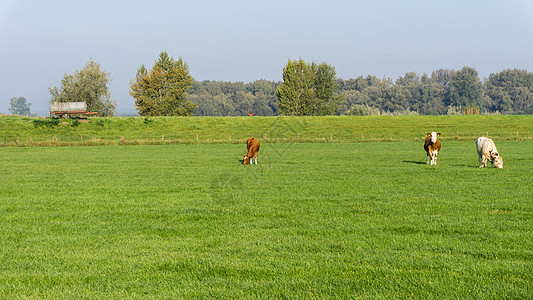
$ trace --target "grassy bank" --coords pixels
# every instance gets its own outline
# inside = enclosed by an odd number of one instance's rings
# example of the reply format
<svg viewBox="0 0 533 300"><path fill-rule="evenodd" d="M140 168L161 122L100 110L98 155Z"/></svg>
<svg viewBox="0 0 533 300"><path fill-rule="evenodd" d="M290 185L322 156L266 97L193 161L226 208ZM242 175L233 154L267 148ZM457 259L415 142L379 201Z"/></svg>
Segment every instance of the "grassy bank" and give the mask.
<svg viewBox="0 0 533 300"><path fill-rule="evenodd" d="M437 166L427 166L420 142L387 143L263 144L257 166L243 166L239 160L244 153L244 145L190 144L186 145L81 147L3 148L0 166L0 262L0 298L97 299L174 298L294 298L317 299L333 298L430 299L470 298L481 299L530 299L533 294L533 244L532 240L533 216L531 166L533 141L500 141L497 146L505 160L505 169L479 169L473 142L445 141Z"/></svg>
<svg viewBox="0 0 533 300"><path fill-rule="evenodd" d="M386 141L421 141L429 130L441 132L441 140L472 140L487 134L495 140L533 140L533 116L500 116L379 116L357 117L342 116L326 117L160 117L146 118L138 117L116 118L96 118L87 123L80 123L70 120L65 124L56 125L46 124L46 120L18 117L0 117L0 146L6 146L97 145L138 144L207 143L241 143L250 136L254 136L265 142L353 142Z"/></svg>

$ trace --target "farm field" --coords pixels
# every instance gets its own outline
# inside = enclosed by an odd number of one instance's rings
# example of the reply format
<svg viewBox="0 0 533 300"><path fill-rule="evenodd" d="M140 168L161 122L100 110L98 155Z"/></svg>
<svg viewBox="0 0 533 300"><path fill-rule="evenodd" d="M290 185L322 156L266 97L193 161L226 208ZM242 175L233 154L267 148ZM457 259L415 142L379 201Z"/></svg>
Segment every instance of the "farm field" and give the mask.
<svg viewBox="0 0 533 300"><path fill-rule="evenodd" d="M437 166L427 166L422 142L308 143L263 143L259 155L259 166L242 166L245 144L190 144L71 147L0 147L0 298L215 298L526 298L533 298L533 218L532 141L497 140L496 144L504 160L504 169L479 169L473 141L443 141Z"/></svg>
<svg viewBox="0 0 533 300"><path fill-rule="evenodd" d="M161 117L93 118L88 124L67 119L66 124L53 125L47 120L36 118L10 117L0 117L0 146L37 146L145 144L201 143L243 143L248 137L254 136L265 142L371 142L375 141L396 142L404 141L411 142L424 140L426 132L436 130L442 134L440 138L445 141L451 140L472 141L480 136L487 135L495 140L533 140L533 116L529 115L514 116L508 115L494 115L490 116L337 116L311 117Z"/></svg>

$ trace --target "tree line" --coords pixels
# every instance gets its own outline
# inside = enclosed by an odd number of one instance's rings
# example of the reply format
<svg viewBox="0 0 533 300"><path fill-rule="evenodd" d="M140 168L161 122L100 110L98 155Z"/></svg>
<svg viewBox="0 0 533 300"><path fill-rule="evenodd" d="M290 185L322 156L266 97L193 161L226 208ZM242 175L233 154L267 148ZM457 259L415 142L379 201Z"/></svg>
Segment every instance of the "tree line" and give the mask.
<svg viewBox="0 0 533 300"><path fill-rule="evenodd" d="M344 80L337 77L332 85L338 88L329 96L331 106L323 105L324 109L328 115L359 115L404 114L438 115L453 114L533 114L533 74L524 70L510 69L492 75L481 81L475 68L465 67L458 71L441 69L433 71L431 75L410 72L394 81L389 78L380 78L370 75ZM279 107L281 91L285 81L281 82L260 80L246 84L242 82L225 82L213 81L193 82L189 98L198 105L195 115L206 116L244 116L251 112L257 115L292 115ZM305 94L303 91L295 92L299 88L294 88L291 97L296 98ZM269 106L268 110L259 109L265 102ZM315 111L307 115L321 115Z"/></svg>
<svg viewBox="0 0 533 300"><path fill-rule="evenodd" d="M346 102L341 105L340 112L346 114L355 114L363 107L378 109L382 112L413 112L426 115L436 115L461 113L466 114L492 113L513 114L533 114L533 73L518 69L508 70L493 74L483 81L479 79L477 71L470 67L464 67L458 71L441 69L433 71L431 75L424 74L420 76L414 72L408 73L394 81L387 78L380 79L374 76L360 77L347 80L339 80L341 90L346 96Z"/></svg>
<svg viewBox="0 0 533 300"><path fill-rule="evenodd" d="M299 116L312 115L352 115L407 114L439 115L446 114L533 114L533 73L517 69L509 69L491 75L482 81L474 68L464 67L460 70L437 69L429 75L410 72L395 80L368 75L345 80L337 77L334 67L325 63L309 63L302 60L289 60L283 70L283 80L278 82L265 80L257 80L253 82L197 81L192 78L188 65L182 58L175 59L163 50L151 69L143 65L138 69L135 78L130 81L130 95L140 116L245 116L251 114L262 116L291 115ZM111 77L100 65L91 59L84 68L64 77L60 87L50 87L51 101L68 102L86 102L89 111L97 111L100 116L114 116L117 105L111 98L108 87ZM12 113L29 113L29 104L25 104L25 97L12 98Z"/></svg>
<svg viewBox="0 0 533 300"><path fill-rule="evenodd" d="M197 105L193 113L198 116L246 116L251 113L260 116L274 116L279 115L279 110L277 100L275 93L278 86L279 82L263 80L258 80L246 84L242 82L210 81L208 80L200 82L194 80L188 92L188 99Z"/></svg>

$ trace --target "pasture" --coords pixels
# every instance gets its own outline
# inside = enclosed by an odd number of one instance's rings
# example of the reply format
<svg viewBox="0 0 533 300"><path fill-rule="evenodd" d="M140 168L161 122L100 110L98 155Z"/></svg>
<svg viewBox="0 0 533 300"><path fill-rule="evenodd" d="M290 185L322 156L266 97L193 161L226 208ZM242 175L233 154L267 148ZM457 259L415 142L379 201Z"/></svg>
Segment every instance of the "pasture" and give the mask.
<svg viewBox="0 0 533 300"><path fill-rule="evenodd" d="M142 144L209 143L240 143L252 135L264 142L373 142L377 141L394 142L406 142L423 141L426 132L437 130L441 133L440 139L446 141L450 140L473 141L480 136L487 135L496 141L505 140L533 140L533 115L494 115L490 116L333 116L307 117L155 117L95 118L86 124L71 120L62 120L67 124L52 125L49 119L14 117L0 117L0 146L50 146Z"/></svg>
<svg viewBox="0 0 533 300"><path fill-rule="evenodd" d="M0 298L243 298L531 298L533 294L533 182L532 177L533 141L495 141L505 161L504 169L479 169L474 141L444 141L437 166L427 166L422 142L308 143L262 143L257 166L242 166L245 144L194 144L129 146L63 147L8 147L0 149Z"/></svg>

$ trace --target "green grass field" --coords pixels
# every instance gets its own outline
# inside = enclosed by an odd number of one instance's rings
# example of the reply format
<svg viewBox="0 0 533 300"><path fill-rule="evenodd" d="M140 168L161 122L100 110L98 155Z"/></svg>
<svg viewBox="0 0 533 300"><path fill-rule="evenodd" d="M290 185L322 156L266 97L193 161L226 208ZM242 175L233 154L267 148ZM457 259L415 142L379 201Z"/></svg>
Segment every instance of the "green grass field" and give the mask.
<svg viewBox="0 0 533 300"><path fill-rule="evenodd" d="M0 298L193 298L444 298L533 298L533 183L532 179L533 141L495 141L505 161L504 169L479 169L473 141L444 141L437 166L427 166L422 142L382 143L262 143L258 166L242 166L245 144L201 144L77 147L8 147L0 149Z"/></svg>
<svg viewBox="0 0 533 300"><path fill-rule="evenodd" d="M0 146L32 146L150 144L196 143L241 143L249 137L254 136L265 142L369 142L378 141L393 142L404 141L411 142L424 140L426 133L436 130L441 133L441 140L448 141L455 140L470 141L487 134L496 141L505 140L533 140L533 115L516 116L500 115L492 116L370 116L366 117L348 116L304 117L163 117L145 118L139 117L117 118L94 118L88 123L75 123L71 120L57 126L44 126L43 120L38 118L0 117Z"/></svg>

